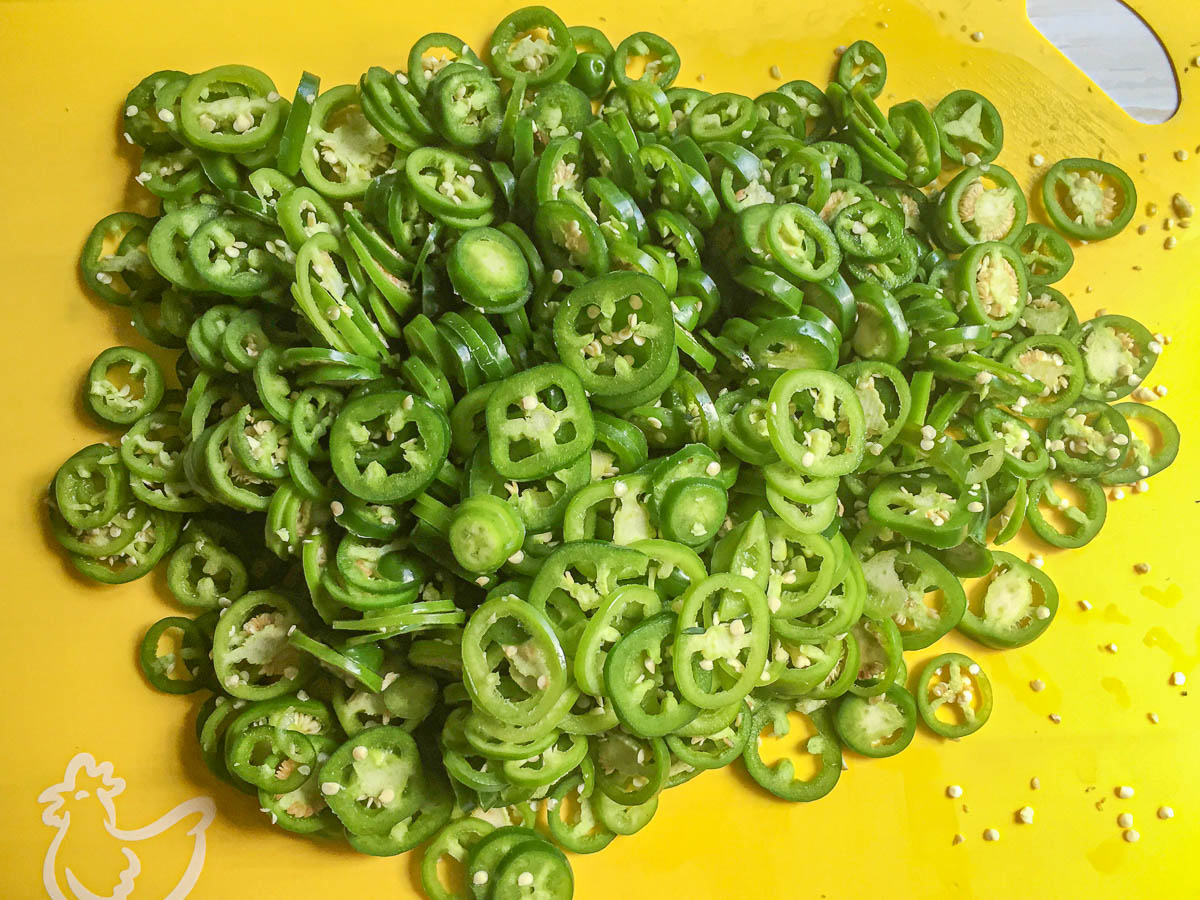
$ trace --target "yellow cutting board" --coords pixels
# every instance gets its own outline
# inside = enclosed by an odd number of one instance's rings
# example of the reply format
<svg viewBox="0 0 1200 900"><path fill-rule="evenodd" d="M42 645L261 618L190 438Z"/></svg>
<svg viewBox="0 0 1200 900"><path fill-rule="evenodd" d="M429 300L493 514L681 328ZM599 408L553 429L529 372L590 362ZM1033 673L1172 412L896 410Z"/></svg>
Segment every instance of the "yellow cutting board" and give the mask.
<svg viewBox="0 0 1200 900"><path fill-rule="evenodd" d="M1030 157L1103 156L1134 175L1142 207L1125 235L1078 251L1076 266L1061 286L1085 319L1098 307L1132 315L1173 339L1149 382L1171 388L1160 404L1184 430L1184 451L1147 493L1112 504L1103 534L1080 553L1041 552L1063 595L1059 619L1035 645L1000 655L949 636L935 650L964 649L985 665L995 689L995 712L985 730L962 744L919 734L907 752L889 761L852 759L832 796L804 807L773 800L734 770L710 774L665 795L650 827L594 856L573 859L579 898L902 897L1200 897L1200 779L1194 774L1200 733L1200 698L1167 683L1174 670L1200 681L1198 526L1200 522L1200 353L1200 228L1176 231L1178 247L1165 251L1162 220L1176 191L1200 203L1200 74L1190 62L1200 50L1200 20L1190 0L1141 0L1136 4L1161 37L1178 72L1183 104L1171 122L1151 127L1132 120L1041 37L1027 21L1022 0L852 0L604 2L563 1L555 8L570 23L599 25L615 40L634 30L655 30L673 41L683 56L680 84L756 93L774 84L768 69L825 84L839 46L864 37L880 45L890 65L884 105L914 96L931 105L953 88L975 88L996 102L1007 127L1002 163L1033 189ZM94 586L74 577L48 537L40 497L60 461L103 434L82 415L77 394L86 365L105 345L140 342L123 315L83 293L74 267L81 243L95 219L139 201L131 154L119 139L117 111L128 87L155 68L197 71L228 61L261 66L288 96L303 67L320 74L326 86L353 81L370 64L401 67L413 39L430 30L455 30L477 47L510 5L498 0L429 5L378 0L206 0L202 2L0 1L0 122L7 137L0 172L0 270L6 327L0 335L6 386L0 447L0 533L11 554L4 570L0 641L4 691L0 696L0 897L116 895L136 897L259 898L414 897L415 858L376 860L295 839L269 827L251 800L208 777L190 735L197 700L153 693L136 670L134 646L148 624L172 610L159 578L116 589ZM1125 843L1116 819L1132 812L1141 842ZM1033 825L1016 825L1014 812L1027 804L1036 810ZM1162 803L1176 808L1171 822L1155 818ZM1137 789L1128 801L1113 795L1122 783ZM908 655L910 671L936 650ZM945 797L950 783L964 787L960 800ZM1001 832L995 844L981 840L989 826ZM1131 570L1141 560L1154 566L1144 577Z"/></svg>

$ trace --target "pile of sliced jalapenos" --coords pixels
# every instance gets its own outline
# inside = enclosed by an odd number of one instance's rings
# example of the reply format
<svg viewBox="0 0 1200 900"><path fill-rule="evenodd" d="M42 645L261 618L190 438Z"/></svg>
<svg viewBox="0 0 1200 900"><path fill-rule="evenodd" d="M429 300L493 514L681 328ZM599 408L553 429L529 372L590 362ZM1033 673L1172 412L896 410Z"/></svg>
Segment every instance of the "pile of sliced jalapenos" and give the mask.
<svg viewBox="0 0 1200 900"><path fill-rule="evenodd" d="M1114 313L1082 322L1054 284L1073 264L1073 243L1116 235L1137 206L1132 181L1109 161L1064 159L1045 172L1039 224L1013 175L993 162L1004 143L1000 115L982 95L958 89L930 110L915 100L880 109L887 68L878 48L862 40L846 49L826 90L795 80L756 98L673 86L680 57L663 37L639 32L618 43L533 6L504 18L483 58L450 33L427 34L412 48L406 72L372 66L356 84L324 89L306 72L290 103L263 72L244 66L148 75L125 100L123 132L143 153L137 181L162 201L157 217L115 212L95 226L80 259L84 281L161 349L179 351L170 379L152 354L126 346L105 350L89 368L83 402L101 422L129 429L119 440L86 447L61 466L50 489L51 526L78 571L106 584L139 579L165 560L167 587L186 612L151 627L139 655L148 680L169 693L209 692L195 725L203 761L289 832L345 839L364 854L396 855L428 842L422 881L431 898L570 897L573 875L559 849L588 854L647 824L663 790L741 758L752 779L785 800L815 800L838 782L843 747L872 758L901 752L921 719L934 734L959 739L987 722L992 690L978 663L956 652L937 656L911 678L902 652L928 648L954 627L986 648L1021 647L1050 626L1059 598L1049 576L999 548L1026 524L1052 547L1083 547L1104 524L1107 487L1142 481L1173 461L1179 432L1161 410L1122 400L1149 375L1161 347L1138 321ZM807 779L762 751L762 736L785 737L801 718L818 774ZM465 890L442 883L446 859L463 869Z"/></svg>

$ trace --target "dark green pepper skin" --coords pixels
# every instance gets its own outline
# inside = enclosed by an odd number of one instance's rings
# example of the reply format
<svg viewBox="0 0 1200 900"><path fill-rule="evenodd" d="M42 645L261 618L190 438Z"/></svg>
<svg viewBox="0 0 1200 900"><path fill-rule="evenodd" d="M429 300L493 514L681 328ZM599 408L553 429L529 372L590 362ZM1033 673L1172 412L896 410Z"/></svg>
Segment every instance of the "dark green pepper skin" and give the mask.
<svg viewBox="0 0 1200 900"><path fill-rule="evenodd" d="M597 52L590 51L579 54L568 78L568 82L579 89L590 98L595 99L603 96L611 82L609 59Z"/></svg>

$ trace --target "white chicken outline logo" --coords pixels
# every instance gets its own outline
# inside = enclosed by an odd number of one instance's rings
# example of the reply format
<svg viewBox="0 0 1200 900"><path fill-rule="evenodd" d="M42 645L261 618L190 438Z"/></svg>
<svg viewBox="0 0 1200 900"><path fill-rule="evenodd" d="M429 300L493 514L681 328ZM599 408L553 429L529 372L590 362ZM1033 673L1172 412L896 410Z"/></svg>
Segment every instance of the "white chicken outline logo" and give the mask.
<svg viewBox="0 0 1200 900"><path fill-rule="evenodd" d="M128 830L117 827L113 798L125 791L126 781L115 776L112 762L97 763L91 753L81 752L71 759L65 769L62 782L47 788L38 796L38 803L50 804L42 813L42 823L57 830L43 861L43 884L51 900L126 900L134 889L134 882L141 870L141 863L135 852L125 845L120 848L128 862L111 894L104 896L97 895L83 885L68 866L63 869L70 894L63 891L57 875L57 854L70 826L70 810L62 810L68 795L77 800L86 799L90 792L76 789L76 780L81 771L91 778L100 780L105 785L94 792L104 811L104 828L116 840L135 843L156 836L191 814L200 813L202 819L186 833L194 838L193 854L179 883L162 900L183 900L194 888L203 867L206 849L205 831L215 818L215 803L211 797L199 796L181 803L154 822L140 829Z"/></svg>

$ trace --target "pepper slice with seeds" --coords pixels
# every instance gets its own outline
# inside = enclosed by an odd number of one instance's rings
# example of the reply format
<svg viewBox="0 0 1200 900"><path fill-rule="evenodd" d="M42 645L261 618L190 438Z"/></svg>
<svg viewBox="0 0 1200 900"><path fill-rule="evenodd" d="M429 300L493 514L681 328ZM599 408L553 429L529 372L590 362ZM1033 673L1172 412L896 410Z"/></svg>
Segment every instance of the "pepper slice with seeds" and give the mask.
<svg viewBox="0 0 1200 900"><path fill-rule="evenodd" d="M1003 467L1014 475L1025 479L1035 478L1045 472L1049 465L1049 457L1041 434L1026 421L993 405L983 405L975 412L974 423L983 440L1002 439L1004 454Z"/></svg>
<svg viewBox="0 0 1200 900"><path fill-rule="evenodd" d="M304 655L289 644L289 630L303 622L292 601L277 593L261 590L247 593L232 604L220 618L213 639L213 664L217 679L224 691L240 699L261 700L282 696L303 685L313 668Z"/></svg>
<svg viewBox="0 0 1200 900"><path fill-rule="evenodd" d="M954 286L958 293L953 297L956 308L968 322L988 326L994 331L1003 331L1016 323L1024 309L1028 288L1028 278L1025 266L1018 252L1009 244L999 241L989 241L972 245L961 255L955 270Z"/></svg>
<svg viewBox="0 0 1200 900"><path fill-rule="evenodd" d="M483 711L512 724L530 725L540 720L562 695L567 685L566 662L562 647L549 620L540 609L522 600L510 597L490 599L473 613L463 633L462 644L464 682L473 701ZM494 647L500 647L502 652L495 654Z"/></svg>
<svg viewBox="0 0 1200 900"><path fill-rule="evenodd" d="M1051 222L1061 232L1078 240L1095 241L1110 238L1119 233L1131 219L1137 205L1136 189L1128 175L1113 163L1089 158L1071 158L1058 161L1046 172L1041 186L1042 198Z"/></svg>
<svg viewBox="0 0 1200 900"><path fill-rule="evenodd" d="M897 625L904 650L918 650L930 646L959 623L966 607L966 597L959 579L933 556L919 548L882 550L862 562L862 571L868 588L864 612L875 618L888 618ZM940 595L940 603L933 607L927 599L931 595Z"/></svg>
<svg viewBox="0 0 1200 900"><path fill-rule="evenodd" d="M889 476L878 483L870 495L868 509L874 521L911 539L938 548L947 549L958 545L966 535L971 516L967 507L971 501L970 493L943 475L911 478L903 474Z"/></svg>
<svg viewBox="0 0 1200 900"><path fill-rule="evenodd" d="M416 812L421 800L422 765L416 743L408 732L396 726L378 726L349 739L334 751L319 769L318 778L325 801L349 831L365 835L385 834L401 821Z"/></svg>
<svg viewBox="0 0 1200 900"><path fill-rule="evenodd" d="M574 654L590 616L594 616L606 597L622 585L645 580L650 561L646 555L634 549L592 540L572 540L556 548L546 557L529 587L529 603L548 616L556 633L569 653Z"/></svg>
<svg viewBox="0 0 1200 900"><path fill-rule="evenodd" d="M1003 362L1024 375L1032 378L1044 386L1041 395L1024 406L1022 413L1032 417L1050 417L1058 415L1075 403L1084 389L1086 376L1083 358L1070 339L1053 334L1035 334L1014 344L1004 353Z"/></svg>
<svg viewBox="0 0 1200 900"><path fill-rule="evenodd" d="M863 458L866 428L863 408L854 390L846 381L831 373L800 369L787 372L776 381L770 392L766 422L771 443L781 458L802 474L819 477L843 475L853 471Z"/></svg>
<svg viewBox="0 0 1200 900"><path fill-rule="evenodd" d="M1161 410L1141 403L1126 402L1112 405L1114 409L1126 418L1127 423L1144 421L1156 433L1148 440L1142 437L1131 426L1129 443L1119 465L1104 472L1100 477L1101 483L1107 485L1131 484L1160 472L1173 462L1179 451L1180 436L1178 427L1170 417Z"/></svg>
<svg viewBox="0 0 1200 900"><path fill-rule="evenodd" d="M1147 378L1162 350L1162 346L1141 323L1126 316L1107 314L1081 324L1077 337L1086 377L1082 395L1091 399L1110 401L1126 396Z"/></svg>
<svg viewBox="0 0 1200 900"><path fill-rule="evenodd" d="M1121 412L1102 402L1081 399L1075 401L1073 406L1051 419L1047 426L1045 438L1058 472L1070 477L1088 476L1095 477L1115 467L1124 456L1131 437L1127 421Z"/></svg>
<svg viewBox="0 0 1200 900"><path fill-rule="evenodd" d="M937 201L935 216L935 230L942 244L952 251L962 251L975 244L991 242L1006 242L1020 233L1026 221L1027 202L1019 184L1010 172L994 164L972 166L959 173L948 183Z"/></svg>
<svg viewBox="0 0 1200 900"><path fill-rule="evenodd" d="M223 153L242 153L260 149L268 144L282 124L285 107L270 78L259 70L244 66L228 65L211 69L193 76L183 90L180 100L180 123L184 137L192 146ZM163 115L164 110L159 112L159 118L168 121Z"/></svg>
<svg viewBox="0 0 1200 900"><path fill-rule="evenodd" d="M665 652L675 638L678 618L673 612L662 612L645 619L634 626L608 652L603 668L604 676L603 694L611 700L622 725L633 733L642 737L662 737L673 732L696 716L700 708L681 696L681 690L674 676L671 661Z"/></svg>
<svg viewBox="0 0 1200 900"><path fill-rule="evenodd" d="M675 354L675 329L666 293L658 282L644 274L612 272L590 281L568 294L560 304L554 318L553 334L555 347L561 360L578 378L587 392L600 398L627 398L647 388L663 375Z"/></svg>
<svg viewBox="0 0 1200 900"><path fill-rule="evenodd" d="M703 709L722 707L742 699L760 682L769 647L770 617L766 595L754 582L739 574L726 573L713 575L693 587L683 596L673 649L672 664L679 690L685 699Z"/></svg>
<svg viewBox="0 0 1200 900"><path fill-rule="evenodd" d="M377 503L392 503L411 498L424 489L436 476L449 451L449 424L444 413L426 400L403 392L388 391L362 396L346 404L339 413L330 431L330 451L333 468L343 486L360 498Z"/></svg>
<svg viewBox="0 0 1200 900"><path fill-rule="evenodd" d="M958 626L960 631L979 643L998 649L1009 649L1027 644L1044 632L1055 616L1058 606L1058 592L1051 579L1041 570L1006 552L993 551L995 567L978 602L969 604Z"/></svg>
<svg viewBox="0 0 1200 900"><path fill-rule="evenodd" d="M918 712L928 728L939 736L956 739L975 733L986 723L991 714L993 701L990 682L980 666L968 657L957 653L946 653L929 660L918 676L916 696Z"/></svg>
<svg viewBox="0 0 1200 900"><path fill-rule="evenodd" d="M870 698L847 695L837 704L832 719L842 743L851 750L869 758L882 758L898 754L907 747L915 733L917 721L917 706L911 694L901 686L892 684L880 695Z"/></svg>
<svg viewBox="0 0 1200 900"><path fill-rule="evenodd" d="M589 450L594 440L593 421L581 381L565 366L553 364L543 364L500 382L488 398L485 413L491 463L502 477L521 480L541 478L566 467Z"/></svg>

